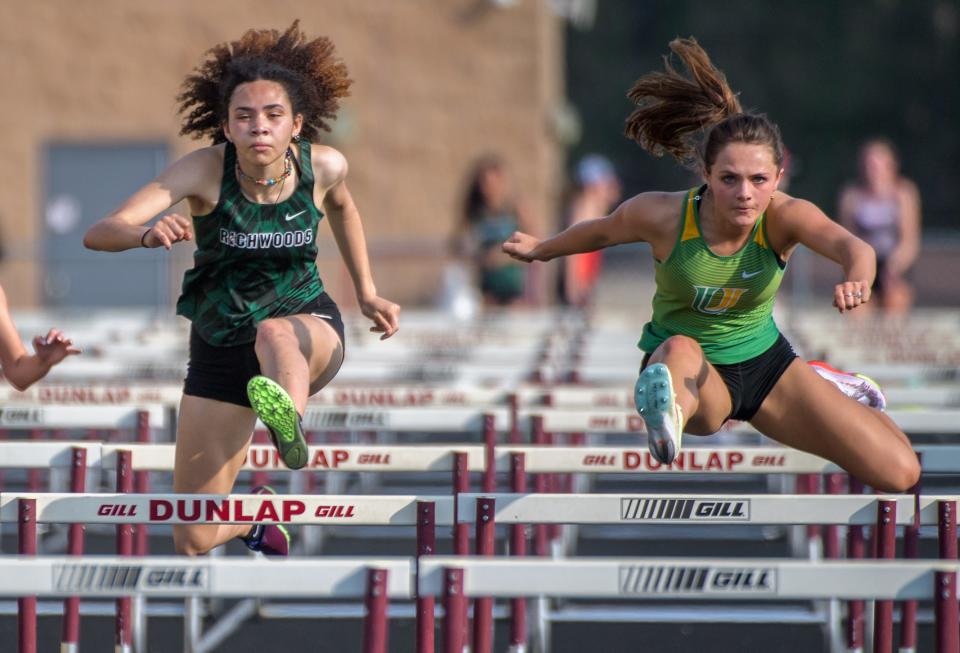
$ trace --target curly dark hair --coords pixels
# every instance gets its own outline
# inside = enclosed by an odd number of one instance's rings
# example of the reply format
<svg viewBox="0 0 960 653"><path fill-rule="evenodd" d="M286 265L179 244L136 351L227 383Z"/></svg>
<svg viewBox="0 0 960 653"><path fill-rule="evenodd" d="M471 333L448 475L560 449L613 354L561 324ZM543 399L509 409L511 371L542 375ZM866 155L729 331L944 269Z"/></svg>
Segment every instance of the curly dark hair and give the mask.
<svg viewBox="0 0 960 653"><path fill-rule="evenodd" d="M230 98L238 85L257 80L270 80L281 84L287 92L294 114L303 114L302 137L313 142L320 130L328 131L339 107L339 99L348 95L351 81L345 64L335 55L333 42L324 36L308 41L299 27L299 19L282 33L277 30L248 30L239 40L218 44L205 53L205 59L184 81L177 99L180 113L185 115L180 133L197 139L209 137L214 144L225 142L223 124L227 117Z"/></svg>
<svg viewBox="0 0 960 653"><path fill-rule="evenodd" d="M777 166L782 166L784 158L782 141L778 127L762 114L744 112L737 96L730 88L724 74L714 66L707 54L693 37L685 39L677 38L669 43L670 50L681 59L689 75L684 75L674 67L668 57L664 56L664 72L650 72L638 79L627 95L638 106L626 120L625 134L654 156L669 154L693 170L710 169L720 149L729 142L743 142L770 146ZM696 136L705 130L706 134L702 143L697 143Z"/></svg>

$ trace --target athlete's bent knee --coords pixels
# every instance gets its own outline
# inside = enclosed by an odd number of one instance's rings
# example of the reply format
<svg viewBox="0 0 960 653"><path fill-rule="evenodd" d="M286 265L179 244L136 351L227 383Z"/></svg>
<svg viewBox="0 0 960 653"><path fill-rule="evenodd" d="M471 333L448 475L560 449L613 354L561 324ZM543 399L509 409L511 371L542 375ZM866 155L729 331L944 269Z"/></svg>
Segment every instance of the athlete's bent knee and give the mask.
<svg viewBox="0 0 960 653"><path fill-rule="evenodd" d="M263 351L266 348L271 348L286 339L295 337L292 333L289 325L284 320L276 319L270 319L260 322L257 326L255 345L255 349L258 353Z"/></svg>
<svg viewBox="0 0 960 653"><path fill-rule="evenodd" d="M882 491L900 493L909 491L920 479L921 467L915 453L908 449L904 453L894 456L887 462L883 477L884 485L876 488Z"/></svg>
<svg viewBox="0 0 960 653"><path fill-rule="evenodd" d="M661 345L657 350L664 356L674 354L691 354L702 355L702 349L697 341L689 337L680 335L669 336Z"/></svg>
<svg viewBox="0 0 960 653"><path fill-rule="evenodd" d="M213 548L214 544L212 538L206 535L203 531L193 527L188 527L174 526L174 531L173 535L175 551L178 555L193 556L203 555Z"/></svg>

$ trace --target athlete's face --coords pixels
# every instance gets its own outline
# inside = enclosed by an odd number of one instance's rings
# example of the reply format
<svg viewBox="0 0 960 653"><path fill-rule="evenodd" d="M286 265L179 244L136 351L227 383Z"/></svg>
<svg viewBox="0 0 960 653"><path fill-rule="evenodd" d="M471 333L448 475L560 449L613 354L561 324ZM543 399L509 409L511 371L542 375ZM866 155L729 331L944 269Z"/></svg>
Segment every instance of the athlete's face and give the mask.
<svg viewBox="0 0 960 653"><path fill-rule="evenodd" d="M751 226L766 209L784 172L776 164L772 148L766 145L737 142L731 142L721 149L705 177L714 201L713 211L715 216L736 226Z"/></svg>
<svg viewBox="0 0 960 653"><path fill-rule="evenodd" d="M237 86L230 100L227 120L224 126L225 137L235 144L241 161L256 166L266 167L281 161L294 135L299 133L303 122L303 115L293 113L289 98L283 86L277 82L266 80L257 80Z"/></svg>
<svg viewBox="0 0 960 653"><path fill-rule="evenodd" d="M896 179L898 172L897 160L891 149L883 143L873 143L864 148L861 155L861 162L864 178L870 186L877 190L882 190Z"/></svg>

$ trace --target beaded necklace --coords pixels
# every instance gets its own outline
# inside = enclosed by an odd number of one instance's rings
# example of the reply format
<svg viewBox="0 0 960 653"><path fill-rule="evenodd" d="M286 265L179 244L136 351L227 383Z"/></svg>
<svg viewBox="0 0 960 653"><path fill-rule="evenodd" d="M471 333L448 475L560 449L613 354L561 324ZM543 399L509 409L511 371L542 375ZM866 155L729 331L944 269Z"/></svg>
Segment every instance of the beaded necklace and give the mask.
<svg viewBox="0 0 960 653"><path fill-rule="evenodd" d="M292 150L288 147L285 156L285 168L283 173L273 178L266 178L260 179L252 177L243 172L238 159L236 163L236 172L238 177L249 182L259 185L269 187L281 182L287 178L293 172Z"/></svg>

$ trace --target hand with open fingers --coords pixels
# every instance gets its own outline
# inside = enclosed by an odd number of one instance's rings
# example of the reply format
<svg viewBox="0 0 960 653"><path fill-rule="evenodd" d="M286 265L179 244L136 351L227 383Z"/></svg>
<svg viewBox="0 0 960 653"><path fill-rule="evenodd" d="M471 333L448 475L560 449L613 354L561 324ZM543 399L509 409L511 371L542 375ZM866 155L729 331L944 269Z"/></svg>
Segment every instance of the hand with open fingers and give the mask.
<svg viewBox="0 0 960 653"><path fill-rule="evenodd" d="M51 328L45 336L36 336L32 342L37 358L43 363L48 366L53 366L60 362L69 355L75 355L81 353L80 349L73 347L72 340L66 338L60 330Z"/></svg>
<svg viewBox="0 0 960 653"><path fill-rule="evenodd" d="M515 259L525 262L531 262L539 259L533 256L533 252L540 243L540 239L525 233L517 231L513 233L509 239L503 243L502 250Z"/></svg>
<svg viewBox="0 0 960 653"><path fill-rule="evenodd" d="M191 220L177 214L169 214L164 216L151 226L141 239L143 246L150 248L163 247L169 251L176 242L191 240L193 237Z"/></svg>
<svg viewBox="0 0 960 653"><path fill-rule="evenodd" d="M361 313L373 321L374 326L370 328L370 332L382 334L379 340L384 340L398 331L399 327L399 320L400 306L396 304L378 296L374 296L373 298L360 302Z"/></svg>
<svg viewBox="0 0 960 653"><path fill-rule="evenodd" d="M869 301L871 295L870 284L862 280L860 281L847 281L836 285L834 293L833 305L838 308L840 313L851 310Z"/></svg>

